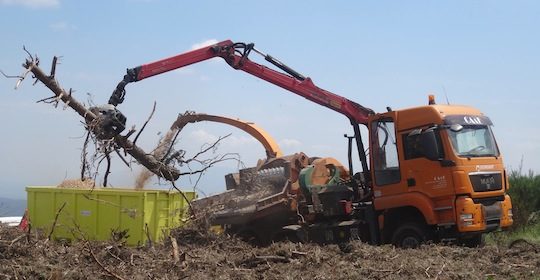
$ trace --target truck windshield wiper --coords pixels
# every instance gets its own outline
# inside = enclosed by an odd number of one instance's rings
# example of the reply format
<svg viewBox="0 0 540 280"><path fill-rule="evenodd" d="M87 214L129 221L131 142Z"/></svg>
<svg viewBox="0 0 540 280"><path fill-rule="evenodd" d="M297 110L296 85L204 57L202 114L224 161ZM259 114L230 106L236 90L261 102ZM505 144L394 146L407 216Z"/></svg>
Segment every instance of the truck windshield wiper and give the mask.
<svg viewBox="0 0 540 280"><path fill-rule="evenodd" d="M496 157L496 155L492 154L479 154L467 153L463 153L465 154L461 154L458 156L470 158L473 157Z"/></svg>

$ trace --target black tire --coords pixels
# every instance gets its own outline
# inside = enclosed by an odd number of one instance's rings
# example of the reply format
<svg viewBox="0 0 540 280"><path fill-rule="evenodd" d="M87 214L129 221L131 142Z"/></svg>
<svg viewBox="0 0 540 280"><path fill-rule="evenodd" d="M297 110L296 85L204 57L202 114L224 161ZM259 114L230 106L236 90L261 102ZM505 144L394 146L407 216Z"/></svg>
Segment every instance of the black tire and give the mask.
<svg viewBox="0 0 540 280"><path fill-rule="evenodd" d="M429 233L427 227L423 224L415 222L408 222L410 223L405 223L397 227L392 236L392 244L398 247L405 248L417 248L422 244L429 240Z"/></svg>
<svg viewBox="0 0 540 280"><path fill-rule="evenodd" d="M347 254L352 252L353 248L353 246L348 242L342 242L344 243L339 243L338 246L341 252Z"/></svg>
<svg viewBox="0 0 540 280"><path fill-rule="evenodd" d="M301 243L301 239L298 236L297 232L291 231L282 231L280 232L275 234L271 239L273 242L284 242Z"/></svg>
<svg viewBox="0 0 540 280"><path fill-rule="evenodd" d="M249 243L253 245L259 245L260 243L260 241L255 233L256 232L254 232L250 230L244 230L237 233L236 236L237 237L243 241L247 243Z"/></svg>
<svg viewBox="0 0 540 280"><path fill-rule="evenodd" d="M460 244L466 247L473 248L482 247L484 244L484 236L483 234L479 234L472 237L460 239Z"/></svg>

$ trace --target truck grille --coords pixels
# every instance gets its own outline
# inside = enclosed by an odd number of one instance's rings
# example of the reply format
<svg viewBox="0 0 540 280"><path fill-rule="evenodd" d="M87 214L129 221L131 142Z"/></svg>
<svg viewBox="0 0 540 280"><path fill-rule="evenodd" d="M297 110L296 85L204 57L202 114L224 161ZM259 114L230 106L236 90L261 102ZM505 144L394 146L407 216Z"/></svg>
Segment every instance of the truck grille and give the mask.
<svg viewBox="0 0 540 280"><path fill-rule="evenodd" d="M476 172L474 173L470 173L469 177L472 185L475 192L482 192L500 190L502 189L502 174L499 172Z"/></svg>

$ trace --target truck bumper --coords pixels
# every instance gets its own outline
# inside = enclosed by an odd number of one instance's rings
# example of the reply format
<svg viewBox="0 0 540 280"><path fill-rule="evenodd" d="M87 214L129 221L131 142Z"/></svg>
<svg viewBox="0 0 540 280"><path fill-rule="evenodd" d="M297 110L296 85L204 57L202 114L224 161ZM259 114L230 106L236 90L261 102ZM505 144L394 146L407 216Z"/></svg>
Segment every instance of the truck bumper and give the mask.
<svg viewBox="0 0 540 280"><path fill-rule="evenodd" d="M458 231L463 233L478 232L489 232L499 228L507 228L513 224L512 215L512 206L510 197L506 194L503 201L497 201L489 203L476 203L471 197L459 197L456 201L456 209L457 225Z"/></svg>
<svg viewBox="0 0 540 280"><path fill-rule="evenodd" d="M503 210L500 225L502 229L507 228L513 225L513 221L512 204L510 196L506 195L505 194L505 198L501 205L502 209Z"/></svg>

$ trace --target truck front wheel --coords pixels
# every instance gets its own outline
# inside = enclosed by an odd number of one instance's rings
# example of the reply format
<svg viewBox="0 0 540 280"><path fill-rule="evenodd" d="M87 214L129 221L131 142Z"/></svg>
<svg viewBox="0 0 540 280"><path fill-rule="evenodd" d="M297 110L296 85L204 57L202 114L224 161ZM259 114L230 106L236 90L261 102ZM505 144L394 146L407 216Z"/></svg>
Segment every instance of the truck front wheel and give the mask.
<svg viewBox="0 0 540 280"><path fill-rule="evenodd" d="M479 234L472 237L466 238L462 238L459 243L464 246L467 247L471 248L482 247L484 244L484 236L481 234Z"/></svg>
<svg viewBox="0 0 540 280"><path fill-rule="evenodd" d="M413 222L411 223L405 223L397 227L392 236L392 244L398 247L407 248L417 248L420 244L425 243L428 239L428 230L425 225L418 223Z"/></svg>

